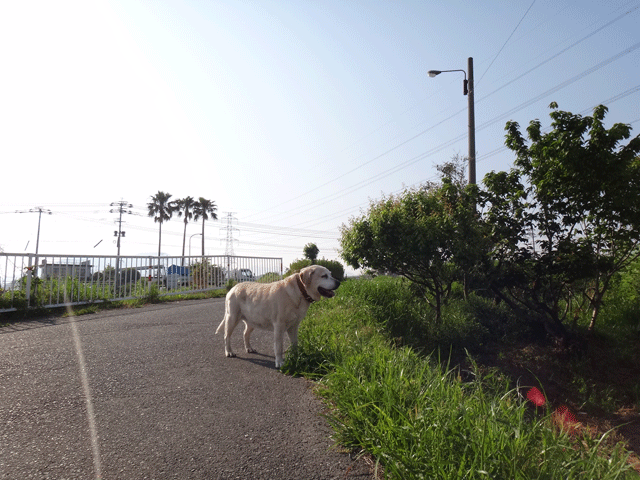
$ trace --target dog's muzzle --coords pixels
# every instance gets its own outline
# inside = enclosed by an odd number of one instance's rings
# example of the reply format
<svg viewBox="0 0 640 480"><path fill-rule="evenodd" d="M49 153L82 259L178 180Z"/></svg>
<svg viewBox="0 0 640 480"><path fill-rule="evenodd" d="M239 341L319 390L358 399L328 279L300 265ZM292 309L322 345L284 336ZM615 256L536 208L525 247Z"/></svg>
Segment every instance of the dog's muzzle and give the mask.
<svg viewBox="0 0 640 480"><path fill-rule="evenodd" d="M329 298L331 298L335 296L335 292L334 290L338 288L340 286L340 282L336 280L336 285L334 289L332 290L326 289L322 287L318 287L318 292L323 296Z"/></svg>

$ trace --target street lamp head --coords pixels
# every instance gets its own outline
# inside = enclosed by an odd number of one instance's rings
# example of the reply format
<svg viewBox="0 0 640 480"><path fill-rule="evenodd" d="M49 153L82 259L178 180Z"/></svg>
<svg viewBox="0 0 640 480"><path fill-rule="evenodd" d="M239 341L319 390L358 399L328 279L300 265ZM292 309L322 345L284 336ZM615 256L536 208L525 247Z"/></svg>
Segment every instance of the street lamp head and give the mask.
<svg viewBox="0 0 640 480"><path fill-rule="evenodd" d="M469 142L469 184L476 184L476 162L475 139L475 115L474 98L473 65L473 57L468 57L468 79L467 76L467 71L458 69L454 70L446 70L442 71L438 70L430 70L427 72L429 77L435 77L440 74L446 72L464 72L463 94L468 97L469 108L468 106L469 119L468 123L469 127L469 132L468 136Z"/></svg>

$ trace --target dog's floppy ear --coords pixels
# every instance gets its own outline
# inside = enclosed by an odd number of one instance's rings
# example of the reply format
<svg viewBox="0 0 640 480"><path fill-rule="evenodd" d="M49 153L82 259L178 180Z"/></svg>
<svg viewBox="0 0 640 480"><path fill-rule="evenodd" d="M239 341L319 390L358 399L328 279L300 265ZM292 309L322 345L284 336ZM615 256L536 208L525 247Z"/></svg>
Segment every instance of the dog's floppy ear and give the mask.
<svg viewBox="0 0 640 480"><path fill-rule="evenodd" d="M309 267L305 267L307 268L302 269L300 273L302 281L305 286L310 285L312 276L313 276L315 269Z"/></svg>

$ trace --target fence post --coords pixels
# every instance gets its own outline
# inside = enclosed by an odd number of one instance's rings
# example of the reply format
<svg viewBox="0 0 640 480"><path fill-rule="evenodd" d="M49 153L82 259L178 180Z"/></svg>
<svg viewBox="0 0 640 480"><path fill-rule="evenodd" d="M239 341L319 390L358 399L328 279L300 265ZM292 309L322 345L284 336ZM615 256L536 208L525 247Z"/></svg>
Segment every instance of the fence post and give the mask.
<svg viewBox="0 0 640 480"><path fill-rule="evenodd" d="M26 294L27 307L30 307L31 288L32 276L32 256L28 255L27 275L26 280L26 290L25 294Z"/></svg>

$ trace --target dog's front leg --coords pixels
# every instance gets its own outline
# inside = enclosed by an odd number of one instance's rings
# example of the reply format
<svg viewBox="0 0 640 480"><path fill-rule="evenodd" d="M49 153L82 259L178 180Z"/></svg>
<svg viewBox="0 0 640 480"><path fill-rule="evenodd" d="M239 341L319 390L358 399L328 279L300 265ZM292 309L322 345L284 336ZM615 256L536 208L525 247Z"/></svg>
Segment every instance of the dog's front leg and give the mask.
<svg viewBox="0 0 640 480"><path fill-rule="evenodd" d="M274 342L275 364L275 368L280 368L284 365L283 352L284 329L280 326L274 326Z"/></svg>

